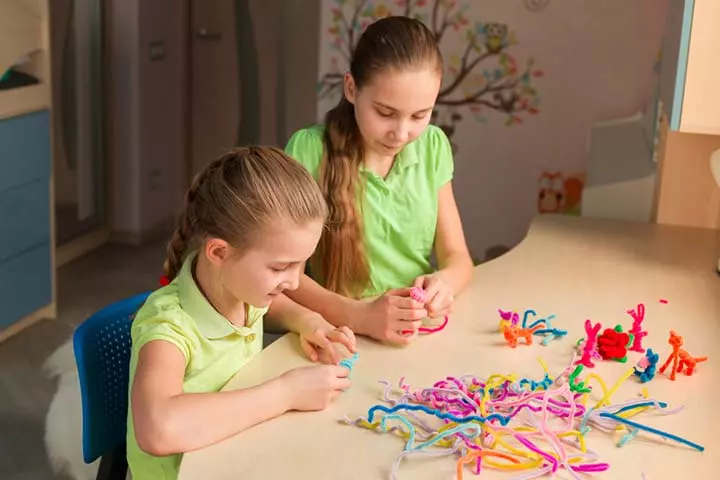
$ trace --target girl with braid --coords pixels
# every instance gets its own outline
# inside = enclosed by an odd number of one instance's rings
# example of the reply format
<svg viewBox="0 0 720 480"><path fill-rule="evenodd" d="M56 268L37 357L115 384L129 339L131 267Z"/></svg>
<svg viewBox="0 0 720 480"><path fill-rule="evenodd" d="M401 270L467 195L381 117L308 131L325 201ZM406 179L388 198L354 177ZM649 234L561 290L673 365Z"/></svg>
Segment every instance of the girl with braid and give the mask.
<svg viewBox="0 0 720 480"><path fill-rule="evenodd" d="M165 272L170 283L151 294L133 321L127 444L128 463L134 480L176 478L182 454L217 442L290 410L320 410L349 387L348 370L340 365L339 344L355 353L355 337L347 327L334 327L317 314L291 301L284 293L297 288L305 262L315 249L326 221L327 206L315 181L301 165L276 148L251 147L235 149L215 161L196 177L186 197L179 224L167 248ZM294 369L268 381L245 389L220 392L224 385L262 349L263 328L297 332L307 357L324 364Z"/></svg>
<svg viewBox="0 0 720 480"><path fill-rule="evenodd" d="M329 207L329 223L309 264L309 275L303 275L298 289L287 294L297 302L320 313L333 325L348 325L355 333L398 344L407 344L414 338L424 317L441 318L450 313L455 298L469 283L473 270L451 184L454 169L451 146L442 129L429 124L441 84L443 61L434 35L421 21L405 17L388 17L375 22L365 30L353 52L348 73L344 75L343 95L338 105L326 114L325 124L299 130L290 139L285 151L304 165L320 185ZM410 298L410 286L424 288L426 301L421 303ZM439 269L435 272L430 260L434 249Z"/></svg>

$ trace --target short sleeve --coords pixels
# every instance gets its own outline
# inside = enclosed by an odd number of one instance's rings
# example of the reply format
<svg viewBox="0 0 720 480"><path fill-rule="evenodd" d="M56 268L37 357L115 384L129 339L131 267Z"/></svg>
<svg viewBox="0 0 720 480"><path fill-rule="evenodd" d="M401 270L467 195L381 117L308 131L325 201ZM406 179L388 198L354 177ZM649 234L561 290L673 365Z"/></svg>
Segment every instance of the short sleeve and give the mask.
<svg viewBox="0 0 720 480"><path fill-rule="evenodd" d="M176 346L183 354L187 365L190 355L189 342L181 327L171 320L163 318L159 316L143 317L141 321L133 323L132 332L132 348L137 354L143 346L152 341L159 340L164 340Z"/></svg>
<svg viewBox="0 0 720 480"><path fill-rule="evenodd" d="M435 170L436 188L439 189L447 183L451 181L454 175L454 162L452 148L450 141L444 131L438 127L433 127L430 140L434 161L435 159Z"/></svg>
<svg viewBox="0 0 720 480"><path fill-rule="evenodd" d="M319 126L314 126L299 130L292 135L285 149L286 153L295 159L304 166L317 181L319 168L323 154L323 127Z"/></svg>

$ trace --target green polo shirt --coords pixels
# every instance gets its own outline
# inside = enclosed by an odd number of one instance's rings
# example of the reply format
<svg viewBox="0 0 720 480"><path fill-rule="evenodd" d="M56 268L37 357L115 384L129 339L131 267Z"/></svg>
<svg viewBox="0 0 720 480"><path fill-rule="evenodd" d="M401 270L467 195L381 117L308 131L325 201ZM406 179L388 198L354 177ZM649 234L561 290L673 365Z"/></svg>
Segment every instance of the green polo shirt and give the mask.
<svg viewBox="0 0 720 480"><path fill-rule="evenodd" d="M238 327L232 324L215 310L196 285L192 273L194 254L188 256L178 276L168 285L152 293L137 313L132 326L132 352L130 364L130 389L132 385L140 348L150 341L163 340L172 343L183 353L186 363L183 387L184 393L218 392L246 364L263 349L263 317L267 309L248 308L248 326ZM164 480L177 478L181 455L158 457L147 454L138 447L135 437L130 404L127 426L127 459L134 480Z"/></svg>
<svg viewBox="0 0 720 480"><path fill-rule="evenodd" d="M454 171L453 158L450 142L442 130L434 125L429 125L418 138L409 144L399 153L389 174L384 178L361 166L360 177L364 183L363 214L366 252L370 269L370 284L364 293L365 297L382 294L389 289L410 286L417 277L432 272L430 260L435 238L438 213L438 195L440 188L452 179ZM298 131L292 136L286 148L286 152L303 164L317 180L324 149L323 140L324 126L313 126Z"/></svg>

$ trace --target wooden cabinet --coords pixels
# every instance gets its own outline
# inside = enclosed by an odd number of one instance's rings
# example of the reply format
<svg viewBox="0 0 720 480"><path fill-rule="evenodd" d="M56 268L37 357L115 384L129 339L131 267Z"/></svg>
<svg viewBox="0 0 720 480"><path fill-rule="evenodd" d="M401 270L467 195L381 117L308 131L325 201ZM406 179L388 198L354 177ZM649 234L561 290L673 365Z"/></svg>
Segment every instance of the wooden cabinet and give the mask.
<svg viewBox="0 0 720 480"><path fill-rule="evenodd" d="M664 38L661 83L661 97L671 130L689 133L720 135L720 55L720 0L670 0L666 33Z"/></svg>
<svg viewBox="0 0 720 480"><path fill-rule="evenodd" d="M54 272L54 240L52 182L52 138L49 67L47 3L43 0L1 0L0 5L0 75L5 81L0 90L0 303L0 341L38 320L55 317ZM13 78L22 78L21 86L13 85Z"/></svg>

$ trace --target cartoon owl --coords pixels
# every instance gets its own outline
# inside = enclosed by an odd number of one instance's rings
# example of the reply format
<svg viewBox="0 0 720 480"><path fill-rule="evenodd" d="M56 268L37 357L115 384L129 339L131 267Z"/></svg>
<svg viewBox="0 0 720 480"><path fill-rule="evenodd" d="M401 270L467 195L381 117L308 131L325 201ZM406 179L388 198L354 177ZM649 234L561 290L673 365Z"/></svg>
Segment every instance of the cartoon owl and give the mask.
<svg viewBox="0 0 720 480"><path fill-rule="evenodd" d="M494 54L500 52L503 48L505 46L508 32L508 27L507 25L494 22L490 22L485 25L486 45L488 52Z"/></svg>

